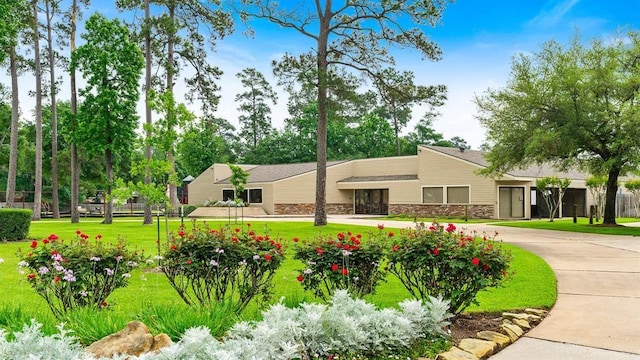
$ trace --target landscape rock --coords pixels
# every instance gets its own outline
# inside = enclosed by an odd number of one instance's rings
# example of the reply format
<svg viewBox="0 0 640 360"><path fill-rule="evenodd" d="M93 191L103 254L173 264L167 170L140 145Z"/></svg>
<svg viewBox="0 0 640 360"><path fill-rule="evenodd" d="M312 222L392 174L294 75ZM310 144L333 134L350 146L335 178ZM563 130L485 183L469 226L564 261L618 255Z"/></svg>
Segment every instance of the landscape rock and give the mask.
<svg viewBox="0 0 640 360"><path fill-rule="evenodd" d="M479 358L472 354L460 349L460 348L453 346L449 351L439 354L436 358L436 360L479 360Z"/></svg>
<svg viewBox="0 0 640 360"><path fill-rule="evenodd" d="M85 349L86 352L90 353L97 358L103 357L110 358L117 354L126 355L133 355L138 356L151 350L154 343L154 338L147 327L142 323L138 321L132 321L127 324L126 328L114 334L109 335L95 342Z"/></svg>
<svg viewBox="0 0 640 360"><path fill-rule="evenodd" d="M153 340L154 340L150 350L150 352L153 352L158 353L163 348L168 347L172 344L172 340L171 339L168 335L163 333L164 334L159 334L154 337Z"/></svg>
<svg viewBox="0 0 640 360"><path fill-rule="evenodd" d="M548 313L548 311L539 309L534 309L528 308L523 311L528 314L535 315L541 318L545 317Z"/></svg>
<svg viewBox="0 0 640 360"><path fill-rule="evenodd" d="M530 330L531 328L531 327L528 321L520 319L514 319L513 318L512 323L525 330Z"/></svg>
<svg viewBox="0 0 640 360"><path fill-rule="evenodd" d="M494 342L485 340L477 339L472 339L468 338L466 339L462 339L458 345L459 348L474 355L475 356L480 359L484 359L494 354L498 348L498 344Z"/></svg>
<svg viewBox="0 0 640 360"><path fill-rule="evenodd" d="M501 331L510 338L511 341L514 342L524 335L524 331L519 327L515 325L511 324L503 323L500 327Z"/></svg>
<svg viewBox="0 0 640 360"><path fill-rule="evenodd" d="M502 314L502 318L508 320L512 320L517 319L524 320L528 322L539 322L541 318L539 316L526 313L508 313L506 312Z"/></svg>
<svg viewBox="0 0 640 360"><path fill-rule="evenodd" d="M512 341L509 337L503 334L492 331L482 331L477 333L477 337L480 339L490 341L496 343L500 349L504 348L509 345Z"/></svg>

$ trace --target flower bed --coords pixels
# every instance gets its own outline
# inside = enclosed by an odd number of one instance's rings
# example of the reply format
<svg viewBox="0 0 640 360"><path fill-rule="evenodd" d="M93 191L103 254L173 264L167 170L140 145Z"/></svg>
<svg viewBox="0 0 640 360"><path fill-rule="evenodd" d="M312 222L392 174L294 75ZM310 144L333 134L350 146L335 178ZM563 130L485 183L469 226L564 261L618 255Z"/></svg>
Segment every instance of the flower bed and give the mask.
<svg viewBox="0 0 640 360"><path fill-rule="evenodd" d="M399 310L391 309L378 310L375 306L362 300L350 298L345 290L335 292L330 304L304 304L295 308L288 308L281 304L273 305L261 315L263 320L255 322L240 322L233 327L222 341L215 339L207 328L201 327L188 330L180 341L162 349L159 353L149 353L138 356L121 356L128 359L283 359L334 359L357 355L360 359L388 357L393 354L409 353L418 343L435 341L445 336L444 328L449 324L448 302L434 298L424 303L420 300L408 300L399 304ZM60 327L60 334L44 337L38 324L33 323L14 335L15 339L10 342L4 332L0 330L0 358L77 359L89 359L94 358L83 351L73 336Z"/></svg>

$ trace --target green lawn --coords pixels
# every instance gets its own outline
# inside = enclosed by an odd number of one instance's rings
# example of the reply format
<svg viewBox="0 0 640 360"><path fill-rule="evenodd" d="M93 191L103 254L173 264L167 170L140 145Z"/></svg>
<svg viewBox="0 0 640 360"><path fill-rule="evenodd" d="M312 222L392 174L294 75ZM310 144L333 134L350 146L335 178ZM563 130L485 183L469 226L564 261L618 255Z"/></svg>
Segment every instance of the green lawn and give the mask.
<svg viewBox="0 0 640 360"><path fill-rule="evenodd" d="M512 268L514 273L502 287L481 293L478 297L479 305L470 307L468 312L501 311L529 307L551 307L556 300L556 282L552 271L544 261L535 255L508 244L502 244L513 252L514 258ZM307 239L316 236L334 234L342 230L365 234L379 231L374 227L352 226L333 224L318 228L311 223L293 222L256 222L249 225L258 233L268 232L272 238L282 238L287 258L274 277L274 302L285 296L287 303L315 300L311 294L305 292L296 280L297 270L303 268L302 263L292 258L293 238ZM141 250L152 256L156 255L157 225L141 225L141 218L132 219L116 218L113 225L103 225L96 219L83 219L80 224L72 224L67 220L57 222L46 220L32 223L29 236L39 240L55 232L62 240L76 238L76 230L81 230L92 238L100 233L105 241L122 237L134 248ZM0 266L0 283L2 287L0 294L0 328L3 323L2 314L18 308L25 319L35 318L44 323L54 324L55 322L46 305L17 271L16 250L29 251L29 242L0 243L0 258L5 260ZM185 306L161 273L135 270L132 274L130 285L124 289L116 290L108 300L110 311L128 319L136 318L151 306L162 306L178 308L177 313ZM395 278L390 276L379 288L377 294L369 296L368 300L382 307L393 306L410 295ZM171 232L178 229L180 221L161 222L161 243L165 238L165 224ZM245 310L250 318L257 315L259 308L255 305ZM227 221L209 221L212 227L223 226ZM244 224L230 225L236 227L248 226ZM186 228L192 225L187 221Z"/></svg>
<svg viewBox="0 0 640 360"><path fill-rule="evenodd" d="M603 226L601 223L597 224L589 224L588 218L578 218L576 224L573 223L573 219L557 219L551 222L547 219L526 221L515 221L494 223L494 225L525 228L551 230L575 232L614 235L621 235L640 236L640 227L636 227L624 226L624 224L635 222L640 222L640 219L634 218L619 218L615 220L619 226Z"/></svg>

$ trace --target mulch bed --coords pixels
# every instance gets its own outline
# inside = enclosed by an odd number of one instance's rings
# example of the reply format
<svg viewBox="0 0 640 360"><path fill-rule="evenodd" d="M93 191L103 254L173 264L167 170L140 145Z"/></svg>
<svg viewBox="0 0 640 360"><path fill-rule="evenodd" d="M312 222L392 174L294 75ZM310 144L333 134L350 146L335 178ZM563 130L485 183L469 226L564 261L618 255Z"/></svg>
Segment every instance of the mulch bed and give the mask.
<svg viewBox="0 0 640 360"><path fill-rule="evenodd" d="M454 343L458 344L461 339L468 338L475 338L477 333L484 330L499 332L500 325L502 322L501 313L474 313L470 314L462 314L451 320L451 324L449 327Z"/></svg>

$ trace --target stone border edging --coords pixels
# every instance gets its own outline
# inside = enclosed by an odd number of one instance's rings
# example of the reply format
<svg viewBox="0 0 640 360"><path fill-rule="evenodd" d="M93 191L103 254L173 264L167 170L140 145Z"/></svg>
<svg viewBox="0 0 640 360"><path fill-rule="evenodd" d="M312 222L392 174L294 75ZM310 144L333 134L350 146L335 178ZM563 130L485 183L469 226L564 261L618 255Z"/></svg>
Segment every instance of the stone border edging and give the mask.
<svg viewBox="0 0 640 360"><path fill-rule="evenodd" d="M488 331L482 331L477 333L477 338L466 338L461 340L457 346L453 346L449 350L438 355L435 360L482 360L494 355L517 340L541 321L549 312L545 310L533 309L525 309L524 312L514 313L506 312L502 314L502 323L500 326L500 332ZM421 358L417 360L428 360L425 358Z"/></svg>

